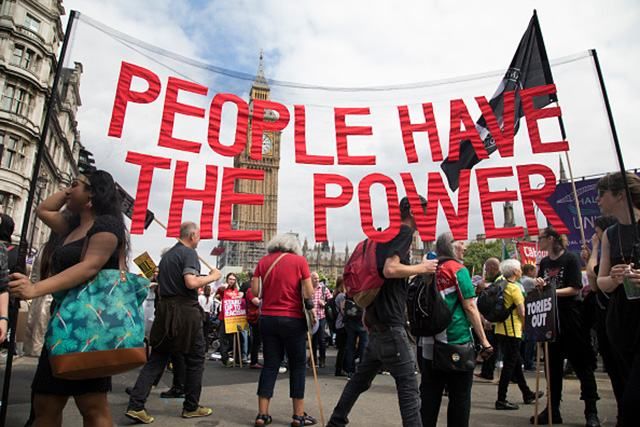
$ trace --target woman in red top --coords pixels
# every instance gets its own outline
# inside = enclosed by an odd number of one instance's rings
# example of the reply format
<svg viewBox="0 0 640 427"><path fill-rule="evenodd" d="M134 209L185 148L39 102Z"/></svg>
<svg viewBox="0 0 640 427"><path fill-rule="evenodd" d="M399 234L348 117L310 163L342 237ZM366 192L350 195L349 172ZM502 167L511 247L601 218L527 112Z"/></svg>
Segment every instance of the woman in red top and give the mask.
<svg viewBox="0 0 640 427"><path fill-rule="evenodd" d="M260 326L263 343L264 365L261 373L257 392L259 411L254 425L261 426L272 423L272 418L269 414L269 405L280 365L286 351L288 357L290 381L290 395L293 405L292 427L314 425L318 421L304 413L304 397L306 366L306 356L305 341L307 333L306 322L304 318L302 296L305 300L305 307L313 307L312 297L314 293L310 277L310 272L306 259L302 257L299 242L294 234L282 234L274 237L267 245L268 254L261 259L256 267L252 281L252 292L262 299Z"/></svg>
<svg viewBox="0 0 640 427"><path fill-rule="evenodd" d="M240 292L237 278L234 273L228 273L225 279L225 284L221 285L217 292L221 302L221 310L219 316L221 323L221 347L220 345L221 360L225 367L229 367L233 364L229 359L229 352L233 338L233 333L227 333L224 328L224 310L225 300L238 299L242 299L244 294Z"/></svg>

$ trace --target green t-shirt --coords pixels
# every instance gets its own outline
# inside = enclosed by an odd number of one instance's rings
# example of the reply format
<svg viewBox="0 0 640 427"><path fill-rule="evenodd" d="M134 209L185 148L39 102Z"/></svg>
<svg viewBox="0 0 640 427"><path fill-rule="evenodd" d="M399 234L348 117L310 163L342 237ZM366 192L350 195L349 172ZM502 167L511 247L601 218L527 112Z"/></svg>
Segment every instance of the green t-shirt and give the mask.
<svg viewBox="0 0 640 427"><path fill-rule="evenodd" d="M436 340L453 344L462 344L472 341L471 326L462 305L462 300L473 298L475 297L475 290L471 280L470 274L463 264L456 260L447 260L439 266L436 275L436 279L437 289L443 297L448 307L452 313L452 320L446 330L436 336Z"/></svg>

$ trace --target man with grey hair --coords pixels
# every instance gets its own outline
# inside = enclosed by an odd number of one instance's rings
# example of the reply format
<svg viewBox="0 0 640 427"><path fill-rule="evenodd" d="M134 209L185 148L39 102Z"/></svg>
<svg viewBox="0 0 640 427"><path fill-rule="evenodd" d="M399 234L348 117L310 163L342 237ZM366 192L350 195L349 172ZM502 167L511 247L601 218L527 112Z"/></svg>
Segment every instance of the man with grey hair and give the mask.
<svg viewBox="0 0 640 427"><path fill-rule="evenodd" d="M147 424L152 423L155 419L147 413L144 406L155 378L163 371L173 353L182 353L185 360L186 371L184 388L185 398L183 405L182 418L206 417L212 413L212 409L199 405L205 356L205 345L203 332L202 311L198 301L198 289L203 287L219 279L221 275L215 267L207 276L200 276L200 264L196 250L200 239L199 227L194 222L184 222L180 228L180 237L177 243L164 254L159 265L158 292L160 300L157 305L156 314L150 334L150 343L152 350L148 361L142 369L130 396L126 416L136 421Z"/></svg>
<svg viewBox="0 0 640 427"><path fill-rule="evenodd" d="M319 325L312 338L312 347L314 360L317 360L320 368L324 368L326 365L326 351L325 330L327 322L325 311L325 306L332 297L331 293L327 288L320 280L319 274L314 270L311 274L311 279L314 290L313 300L316 319ZM317 357L319 350L319 358Z"/></svg>
<svg viewBox="0 0 640 427"><path fill-rule="evenodd" d="M426 210L426 200L420 196L421 206L410 205L409 199L405 197L400 202L401 229L395 237L388 242L376 245L376 255L378 270L384 278L384 283L374 301L366 308L365 323L369 330L369 340L355 373L347 384L334 410L328 425L330 427L344 427L348 422L348 415L361 393L369 389L373 380L381 368L389 371L395 380L403 426L408 427L421 426L419 390L415 373L415 354L406 331L406 304L408 289L407 277L419 274L433 274L438 266L438 261L425 259L417 265L410 265L410 249L416 226L414 214L422 214L419 209Z"/></svg>
<svg viewBox="0 0 640 427"><path fill-rule="evenodd" d="M483 279L476 289L476 295L478 295L485 289L490 286L501 276L500 271L500 262L496 257L491 257L486 260L483 266ZM489 382L493 382L494 378L495 367L498 355L496 350L490 357L482 362L482 367L480 373L474 375L480 381ZM486 337L490 344L497 347L495 337L493 324L482 317L482 322Z"/></svg>

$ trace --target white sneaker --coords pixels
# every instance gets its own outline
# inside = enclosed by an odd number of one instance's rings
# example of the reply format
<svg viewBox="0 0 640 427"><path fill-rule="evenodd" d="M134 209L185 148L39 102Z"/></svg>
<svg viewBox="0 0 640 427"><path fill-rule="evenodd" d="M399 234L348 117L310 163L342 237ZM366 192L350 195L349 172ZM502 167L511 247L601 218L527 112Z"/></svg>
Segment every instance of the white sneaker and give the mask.
<svg viewBox="0 0 640 427"><path fill-rule="evenodd" d="M283 374L287 372L287 368L283 366L280 366L278 372L281 374Z"/></svg>

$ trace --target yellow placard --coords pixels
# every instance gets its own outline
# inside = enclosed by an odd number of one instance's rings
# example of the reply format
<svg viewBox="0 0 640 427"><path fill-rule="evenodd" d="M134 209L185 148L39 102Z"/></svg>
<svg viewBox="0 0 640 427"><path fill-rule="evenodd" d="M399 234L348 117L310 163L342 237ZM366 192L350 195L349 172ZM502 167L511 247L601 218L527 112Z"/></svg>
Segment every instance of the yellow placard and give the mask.
<svg viewBox="0 0 640 427"><path fill-rule="evenodd" d="M147 278L150 279L153 277L154 270L156 269L156 265L146 250L140 255L133 260L134 262L140 269Z"/></svg>
<svg viewBox="0 0 640 427"><path fill-rule="evenodd" d="M225 333L236 333L241 330L248 329L248 324L246 314L246 302L244 298L225 298L222 305L222 309L224 313Z"/></svg>
<svg viewBox="0 0 640 427"><path fill-rule="evenodd" d="M249 325L245 314L242 316L230 316L224 318L225 329L225 333L236 333L242 330L248 329Z"/></svg>

